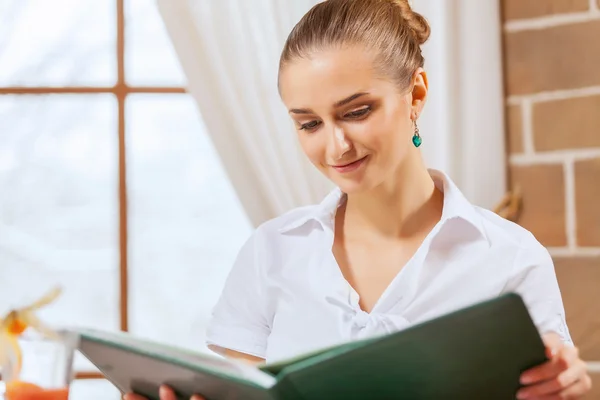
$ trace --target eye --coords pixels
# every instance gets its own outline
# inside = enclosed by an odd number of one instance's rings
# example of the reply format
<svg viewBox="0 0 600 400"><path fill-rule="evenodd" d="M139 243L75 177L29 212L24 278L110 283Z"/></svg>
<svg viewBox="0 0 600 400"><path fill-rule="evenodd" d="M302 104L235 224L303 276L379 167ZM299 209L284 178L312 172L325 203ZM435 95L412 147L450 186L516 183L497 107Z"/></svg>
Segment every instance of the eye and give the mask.
<svg viewBox="0 0 600 400"><path fill-rule="evenodd" d="M301 124L299 129L302 130L312 131L313 130L317 128L321 123L322 122L318 121L314 120L304 124Z"/></svg>
<svg viewBox="0 0 600 400"><path fill-rule="evenodd" d="M355 119L360 118L365 116L371 111L371 107L369 106L348 113L343 116L346 118Z"/></svg>

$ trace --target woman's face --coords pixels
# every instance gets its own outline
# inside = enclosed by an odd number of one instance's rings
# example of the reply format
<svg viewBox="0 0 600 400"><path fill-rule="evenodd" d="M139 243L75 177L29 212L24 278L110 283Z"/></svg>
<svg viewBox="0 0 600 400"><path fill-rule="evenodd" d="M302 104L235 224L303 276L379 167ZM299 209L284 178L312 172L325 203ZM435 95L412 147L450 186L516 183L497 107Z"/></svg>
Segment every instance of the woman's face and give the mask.
<svg viewBox="0 0 600 400"><path fill-rule="evenodd" d="M416 74L415 89L402 93L396 83L378 73L374 66L373 56L359 46L315 52L308 58L295 59L284 67L280 75L280 90L282 98L296 126L301 146L312 163L347 194L371 189L393 178L409 154L418 150L411 143L414 130L412 118L419 113L427 92L425 75L420 71Z"/></svg>

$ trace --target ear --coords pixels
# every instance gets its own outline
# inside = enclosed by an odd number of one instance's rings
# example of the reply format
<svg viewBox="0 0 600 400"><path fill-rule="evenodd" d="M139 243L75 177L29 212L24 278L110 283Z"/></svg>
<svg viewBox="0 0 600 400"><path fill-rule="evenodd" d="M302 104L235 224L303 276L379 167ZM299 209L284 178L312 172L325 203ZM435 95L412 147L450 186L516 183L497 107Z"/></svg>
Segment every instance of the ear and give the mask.
<svg viewBox="0 0 600 400"><path fill-rule="evenodd" d="M413 79L412 101L411 106L413 115L419 116L421 113L425 104L428 92L428 81L426 73L422 68L418 68L414 74Z"/></svg>

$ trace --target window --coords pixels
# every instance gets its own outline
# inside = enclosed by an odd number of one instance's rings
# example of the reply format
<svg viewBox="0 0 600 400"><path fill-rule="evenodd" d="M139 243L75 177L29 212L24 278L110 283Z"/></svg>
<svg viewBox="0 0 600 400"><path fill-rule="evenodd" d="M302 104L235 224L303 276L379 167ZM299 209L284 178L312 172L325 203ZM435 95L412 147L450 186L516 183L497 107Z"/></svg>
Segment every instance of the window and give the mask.
<svg viewBox="0 0 600 400"><path fill-rule="evenodd" d="M82 325L114 330L127 330L142 336L206 352L203 335L211 310L238 250L252 229L205 130L195 102L185 90L185 78L153 0L7 0L0 5L0 187L0 301L0 312L32 299L58 282L65 290L61 299L40 313L42 317L57 325ZM119 399L118 392L96 372L81 356L75 362L79 379L72 385L72 399Z"/></svg>

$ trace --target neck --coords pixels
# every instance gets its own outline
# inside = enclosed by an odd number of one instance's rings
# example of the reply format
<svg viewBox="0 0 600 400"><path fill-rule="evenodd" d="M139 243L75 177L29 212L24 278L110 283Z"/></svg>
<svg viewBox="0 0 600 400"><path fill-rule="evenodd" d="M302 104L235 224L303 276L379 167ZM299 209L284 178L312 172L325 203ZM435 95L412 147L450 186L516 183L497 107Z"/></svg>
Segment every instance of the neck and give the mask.
<svg viewBox="0 0 600 400"><path fill-rule="evenodd" d="M410 237L423 231L431 229L441 218L443 203L443 195L436 187L418 152L414 152L412 160L408 157L392 179L367 192L349 195L345 206L344 221L345 230L350 229L354 232L381 235L389 237Z"/></svg>

